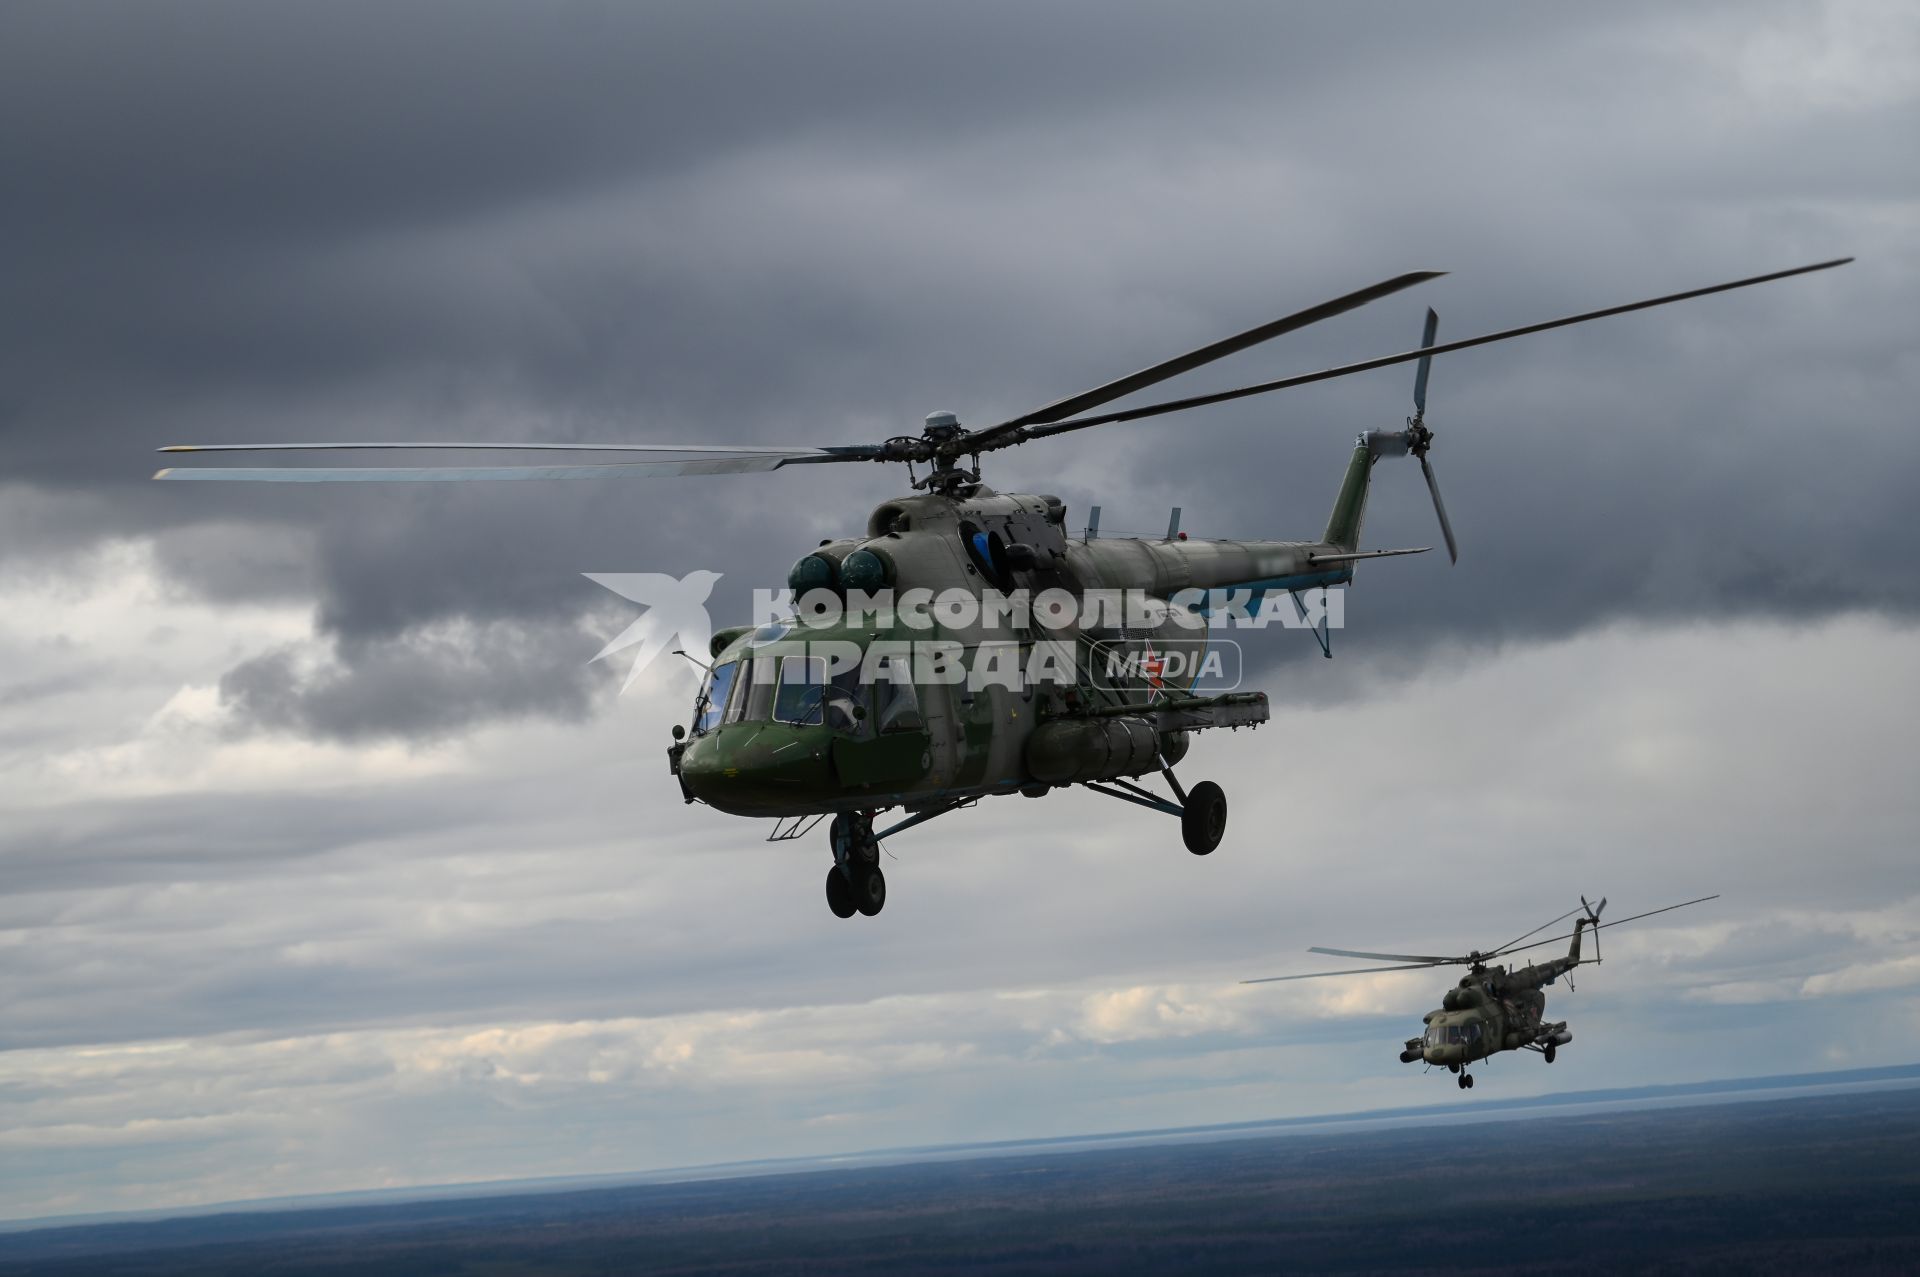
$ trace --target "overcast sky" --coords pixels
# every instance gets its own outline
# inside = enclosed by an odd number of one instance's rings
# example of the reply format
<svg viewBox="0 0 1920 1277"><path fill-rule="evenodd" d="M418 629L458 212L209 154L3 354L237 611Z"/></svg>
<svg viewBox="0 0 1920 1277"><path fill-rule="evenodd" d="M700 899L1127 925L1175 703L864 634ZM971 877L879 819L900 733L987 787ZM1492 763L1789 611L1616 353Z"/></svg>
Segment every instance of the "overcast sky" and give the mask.
<svg viewBox="0 0 1920 1277"><path fill-rule="evenodd" d="M1303 968L1307 944L1442 951L1499 941L1598 893L1621 914L1719 890L1724 899L1610 940L1606 965L1551 999L1577 1036L1550 1072L1532 1055L1482 1066L1488 1095L1913 1061L1920 1043L1917 553L1920 15L1901 3L1504 6L1061 3L1045 4L7 5L0 34L0 726L0 1217L1350 1110L1454 1096L1393 1057L1445 983L1428 975L1242 989L1238 978ZM893 841L886 913L842 923L821 900L825 838L767 846L764 825L681 804L662 752L693 691L688 670L661 670L627 695L593 655L635 612L581 572L719 570L723 621L821 537L855 531L904 476L862 466L668 482L246 489L149 483L161 443L366 438L861 443L912 430L936 408L981 426L1278 315L1412 268L1451 275L1172 384L1182 394L1408 348L1431 304L1446 338L1852 253L1844 270L1442 358L1427 414L1463 552L1363 569L1330 663L1299 633L1260 635L1249 653L1276 705L1260 732L1198 741L1183 772L1225 785L1233 816L1220 852L1188 857L1174 827L1086 794L991 802ZM1102 506L1107 528L1160 528L1176 503L1194 535L1316 536L1355 432L1405 417L1412 375L1401 368L991 456L990 483ZM1375 546L1435 540L1417 469L1383 466L1366 533Z"/></svg>

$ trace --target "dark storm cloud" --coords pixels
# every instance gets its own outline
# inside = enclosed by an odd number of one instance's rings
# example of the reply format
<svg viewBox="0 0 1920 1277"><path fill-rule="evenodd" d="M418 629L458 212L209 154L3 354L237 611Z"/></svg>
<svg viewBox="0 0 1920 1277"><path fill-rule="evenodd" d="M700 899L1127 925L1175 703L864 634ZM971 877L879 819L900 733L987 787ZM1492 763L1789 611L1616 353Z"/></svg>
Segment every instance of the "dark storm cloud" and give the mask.
<svg viewBox="0 0 1920 1277"><path fill-rule="evenodd" d="M245 727L289 731L304 735L348 739L372 735L445 736L484 719L545 716L574 720L585 716L602 696L610 698L618 684L607 666L588 666L572 658L594 639L577 626L497 621L452 632L409 631L392 639L361 638L339 642L330 660L313 669L303 649L282 648L245 660L220 678L220 695Z"/></svg>
<svg viewBox="0 0 1920 1277"><path fill-rule="evenodd" d="M145 483L154 444L195 439L524 436L841 442L880 438L948 406L978 425L1376 277L1427 264L1458 272L1426 291L1453 335L1852 251L1864 259L1847 273L1447 360L1435 373L1436 460L1470 558L1368 569L1347 652L1414 667L1429 645L1565 632L1612 619L1912 607L1920 595L1904 514L1920 451L1901 421L1914 375L1900 360L1915 261L1886 210L1913 198L1911 90L1781 98L1681 17L1656 7L1552 19L1499 6L1352 16L1257 5L910 8L853 3L799 6L324 6L11 7L0 21L0 162L33 178L0 206L9 285L0 331L11 374L0 398L13 491L1 554L51 556L103 536L153 533L177 582L220 599L311 597L334 664L316 678L283 654L235 667L222 685L250 723L321 735L440 733L498 714L581 713L603 605L580 571L714 568L729 610L820 536L853 528L900 477L861 467L839 474L450 492L186 490ZM1315 535L1352 433L1405 414L1406 370L994 459L994 482L1104 504L1109 527L1158 527L1177 502L1195 534ZM1411 345L1423 298L1384 305L1209 372L1221 385ZM1387 470L1368 532L1375 545L1434 540L1416 476ZM507 638L450 653L442 634L457 624ZM1721 15L1764 35L1775 12L1743 5Z"/></svg>

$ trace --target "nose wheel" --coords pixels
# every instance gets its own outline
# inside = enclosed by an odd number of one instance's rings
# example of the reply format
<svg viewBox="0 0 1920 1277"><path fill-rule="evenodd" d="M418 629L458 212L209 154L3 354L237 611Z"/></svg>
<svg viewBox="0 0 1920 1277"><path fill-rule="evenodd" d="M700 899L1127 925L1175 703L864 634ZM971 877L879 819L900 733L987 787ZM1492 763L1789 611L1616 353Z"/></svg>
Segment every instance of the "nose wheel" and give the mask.
<svg viewBox="0 0 1920 1277"><path fill-rule="evenodd" d="M840 867L837 865L829 869L826 880L826 897L830 910L839 918L851 918L857 911L857 905L851 885Z"/></svg>
<svg viewBox="0 0 1920 1277"><path fill-rule="evenodd" d="M870 917L879 914L884 906L887 892L885 878L878 864L878 842L874 835L871 813L854 812L835 815L830 830L830 839L835 861L827 876L826 893L829 908L837 917L848 918L857 913Z"/></svg>

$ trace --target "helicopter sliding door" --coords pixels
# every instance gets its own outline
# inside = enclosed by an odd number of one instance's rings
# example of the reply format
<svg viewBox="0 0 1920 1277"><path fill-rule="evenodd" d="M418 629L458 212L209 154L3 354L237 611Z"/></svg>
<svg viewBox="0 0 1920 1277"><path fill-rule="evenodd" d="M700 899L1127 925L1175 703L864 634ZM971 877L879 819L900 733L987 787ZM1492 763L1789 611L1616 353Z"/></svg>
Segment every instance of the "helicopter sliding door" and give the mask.
<svg viewBox="0 0 1920 1277"><path fill-rule="evenodd" d="M888 657L884 663L886 677L875 681L869 690L872 704L866 707L868 712L852 731L837 733L832 744L833 766L842 783L849 786L896 786L917 781L929 771L932 761L928 717L921 695L912 682L910 665L906 657Z"/></svg>

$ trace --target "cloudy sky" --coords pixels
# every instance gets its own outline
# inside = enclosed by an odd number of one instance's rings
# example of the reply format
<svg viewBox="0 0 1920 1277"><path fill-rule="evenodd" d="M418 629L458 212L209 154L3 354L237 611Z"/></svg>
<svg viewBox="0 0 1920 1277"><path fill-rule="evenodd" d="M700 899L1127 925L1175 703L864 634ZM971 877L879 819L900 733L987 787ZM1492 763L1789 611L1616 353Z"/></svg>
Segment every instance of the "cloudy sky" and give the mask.
<svg viewBox="0 0 1920 1277"><path fill-rule="evenodd" d="M1724 899L1611 940L1607 965L1553 998L1577 1034L1550 1074L1533 1056L1484 1065L1482 1096L1911 1061L1920 1053L1920 801L1910 774L1920 738L1916 285L1920 285L1920 14L1886 3L1537 6L1017 4L81 5L27 0L0 17L0 757L0 1218L1361 1109L1453 1096L1393 1057L1443 983L1429 976L1242 988L1237 979L1302 968L1310 943L1441 951L1498 941L1597 893L1624 913L1718 890ZM1201 373L1195 391L1410 347L1428 303L1452 337L1847 254L1845 270L1448 357L1435 365L1428 419L1464 554L1364 570L1330 663L1300 634L1262 636L1252 655L1277 712L1258 734L1198 741L1185 776L1220 780L1234 805L1226 845L1196 861L1172 827L1086 794L994 802L894 841L885 914L843 923L820 900L824 839L767 846L764 827L679 803L662 751L693 690L688 671L662 670L626 695L593 653L634 614L581 572L718 570L723 615L823 536L855 530L900 477L867 466L656 483L281 489L150 484L156 445L360 437L866 443L946 408L982 425L1318 300L1412 268L1452 275ZM1315 535L1355 431L1399 424L1412 380L1404 368L994 456L994 484L1103 506L1108 528L1157 528L1177 503L1194 535ZM1417 471L1383 468L1367 535L1378 546L1433 541Z"/></svg>

